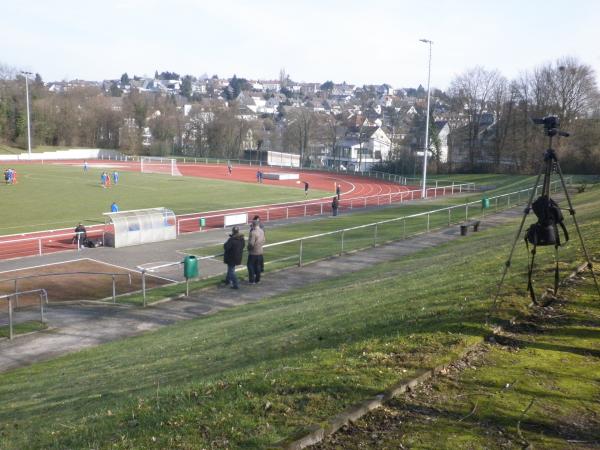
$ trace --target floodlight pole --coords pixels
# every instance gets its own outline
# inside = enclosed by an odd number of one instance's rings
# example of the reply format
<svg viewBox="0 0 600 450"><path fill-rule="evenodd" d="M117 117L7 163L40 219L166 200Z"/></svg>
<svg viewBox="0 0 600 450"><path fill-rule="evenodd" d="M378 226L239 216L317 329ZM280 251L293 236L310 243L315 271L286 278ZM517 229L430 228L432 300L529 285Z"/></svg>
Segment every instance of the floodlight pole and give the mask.
<svg viewBox="0 0 600 450"><path fill-rule="evenodd" d="M432 47L433 41L425 39L420 39L420 42L423 42L429 44L429 55L428 70L427 93L427 114L426 119L425 140L423 162L423 179L422 194L422 198L426 198L427 194L426 189L427 163L428 154L429 148L429 128L430 106L430 86L431 64Z"/></svg>
<svg viewBox="0 0 600 450"><path fill-rule="evenodd" d="M31 160L31 138L30 115L29 95L28 90L28 76L32 74L31 72L22 71L21 73L25 76L26 86L26 104L27 120L28 142L28 151L29 157Z"/></svg>

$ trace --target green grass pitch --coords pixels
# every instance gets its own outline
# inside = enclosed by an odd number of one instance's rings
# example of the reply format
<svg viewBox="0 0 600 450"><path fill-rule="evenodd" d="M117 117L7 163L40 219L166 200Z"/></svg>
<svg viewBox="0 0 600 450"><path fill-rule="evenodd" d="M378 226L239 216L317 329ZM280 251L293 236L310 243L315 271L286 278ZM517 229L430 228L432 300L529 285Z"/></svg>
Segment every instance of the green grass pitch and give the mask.
<svg viewBox="0 0 600 450"><path fill-rule="evenodd" d="M47 164L43 165L17 165L18 185L0 184L0 197L3 213L0 223L0 235L71 227L82 221L87 225L104 221L102 213L110 211L110 205L115 200L121 211L157 207L166 207L180 214L301 200L305 199L303 190L293 188L190 177L174 177L167 175L119 171L119 185L104 190L100 184L101 168L92 168L85 174L80 166L73 167ZM308 198L322 198L326 193L312 189Z"/></svg>

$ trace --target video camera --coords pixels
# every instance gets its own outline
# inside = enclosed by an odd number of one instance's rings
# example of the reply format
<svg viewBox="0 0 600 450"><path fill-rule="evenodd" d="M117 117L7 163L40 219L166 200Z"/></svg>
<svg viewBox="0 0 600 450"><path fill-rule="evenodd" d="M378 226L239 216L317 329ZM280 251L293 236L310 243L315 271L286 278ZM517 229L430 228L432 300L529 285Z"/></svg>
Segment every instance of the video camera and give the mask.
<svg viewBox="0 0 600 450"><path fill-rule="evenodd" d="M532 120L534 124L540 125L544 125L545 134L550 137L558 135L560 136L567 137L570 135L568 132L560 131L560 121L558 117L559 116L551 115L543 118L533 118Z"/></svg>

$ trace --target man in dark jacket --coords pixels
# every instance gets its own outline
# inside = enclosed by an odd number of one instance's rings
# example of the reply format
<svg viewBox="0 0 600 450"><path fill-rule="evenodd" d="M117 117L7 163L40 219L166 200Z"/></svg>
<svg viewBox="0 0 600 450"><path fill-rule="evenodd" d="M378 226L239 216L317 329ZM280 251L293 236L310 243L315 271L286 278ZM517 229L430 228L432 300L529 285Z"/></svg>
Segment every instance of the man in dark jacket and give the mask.
<svg viewBox="0 0 600 450"><path fill-rule="evenodd" d="M338 214L339 203L337 197L334 196L332 200L332 210L333 216L337 216Z"/></svg>
<svg viewBox="0 0 600 450"><path fill-rule="evenodd" d="M227 274L225 280L226 284L231 284L232 289L238 289L239 285L235 270L236 265L240 265L242 261L242 256L245 245L244 235L239 232L239 227L234 226L229 238L224 245L224 263L227 264Z"/></svg>

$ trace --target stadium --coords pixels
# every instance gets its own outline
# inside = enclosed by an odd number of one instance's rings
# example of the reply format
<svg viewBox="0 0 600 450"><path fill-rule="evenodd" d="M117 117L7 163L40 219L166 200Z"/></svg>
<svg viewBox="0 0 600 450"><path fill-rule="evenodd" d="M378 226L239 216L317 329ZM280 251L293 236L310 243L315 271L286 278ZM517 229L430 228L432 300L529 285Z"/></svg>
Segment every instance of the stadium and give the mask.
<svg viewBox="0 0 600 450"><path fill-rule="evenodd" d="M374 392L391 397L435 373L454 370L448 364L480 345L480 323L489 303L485 287L496 281L505 244L491 251L489 239L506 241L532 192L533 177L459 176L452 180L432 177L424 195L418 183L393 174L340 172L201 159L133 158L118 155L106 158L7 162L18 174L18 183L1 185L6 212L0 240L0 327L7 339L0 339L0 365L6 381L2 396L17 399L19 389L32 390L50 412L19 419L5 407L0 412L39 434L26 440L20 432L3 427L0 440L38 448L58 438L62 447L86 446L77 430L102 411L100 442L115 442L114 429L128 438L128 445L172 447L172 429L211 422L212 431L186 433L183 446L194 447L229 436L238 448L298 448L316 439L310 427L316 417L325 420L339 413L346 423L359 410L369 410L364 400ZM223 243L235 225L246 234L254 216L259 216L266 229L265 274L260 286L247 285L244 265L239 269L240 291L221 288ZM224 431L241 426L226 420L224 428L207 415L206 408L249 420L243 435ZM589 236L596 219L587 193L578 199L583 207L583 234ZM521 271L509 278L508 295L511 310L518 310ZM576 247L567 247L564 269L577 271ZM75 395L74 406L60 413L63 397ZM283 389L258 400L265 384ZM137 431L138 423L156 424L157 432ZM333 216L332 203L339 186L339 216ZM43 370L42 379L32 384L32 370ZM346 344L346 336L361 336L357 344ZM551 193L560 191L559 179L551 181ZM85 240L74 229L80 223L85 227ZM540 260L547 276L551 259ZM48 422L43 430L36 425L42 416ZM340 380L334 389L326 387L330 379ZM101 176L105 172L114 181L108 186ZM476 294L456 300L465 290ZM525 254L519 254L515 263L524 264ZM339 364L340 352L346 354L344 365ZM340 428L331 421L324 429Z"/></svg>

